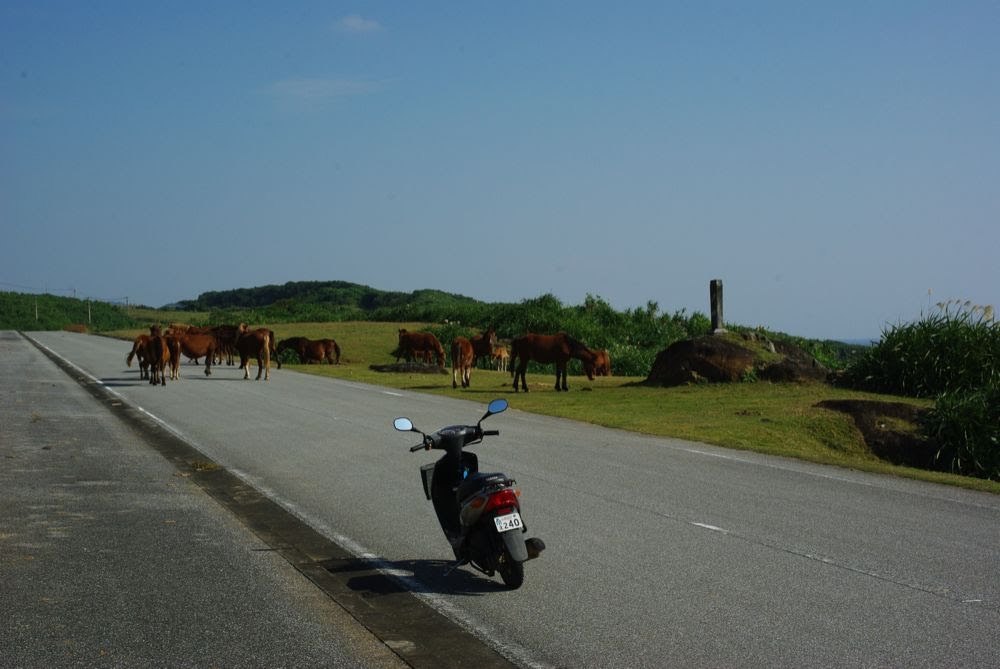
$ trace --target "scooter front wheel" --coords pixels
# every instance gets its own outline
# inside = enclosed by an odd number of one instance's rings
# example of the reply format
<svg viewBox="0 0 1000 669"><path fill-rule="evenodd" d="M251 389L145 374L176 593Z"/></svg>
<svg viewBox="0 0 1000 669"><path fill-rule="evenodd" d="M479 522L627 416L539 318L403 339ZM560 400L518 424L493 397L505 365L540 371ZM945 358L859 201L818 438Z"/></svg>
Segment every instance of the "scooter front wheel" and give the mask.
<svg viewBox="0 0 1000 669"><path fill-rule="evenodd" d="M505 585L512 590L518 589L524 583L524 566L523 562L519 562L512 559L505 549L500 556L498 567L498 571Z"/></svg>

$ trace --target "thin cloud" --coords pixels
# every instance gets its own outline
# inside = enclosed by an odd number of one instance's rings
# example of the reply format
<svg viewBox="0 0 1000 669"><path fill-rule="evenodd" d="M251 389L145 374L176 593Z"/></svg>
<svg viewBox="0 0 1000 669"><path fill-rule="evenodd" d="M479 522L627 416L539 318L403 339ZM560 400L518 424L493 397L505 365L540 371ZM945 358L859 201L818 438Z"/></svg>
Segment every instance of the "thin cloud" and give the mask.
<svg viewBox="0 0 1000 669"><path fill-rule="evenodd" d="M337 29L343 32L358 33L370 33L379 31L383 28L379 22L371 19L367 19L357 14L353 14L344 17L338 21L336 25Z"/></svg>

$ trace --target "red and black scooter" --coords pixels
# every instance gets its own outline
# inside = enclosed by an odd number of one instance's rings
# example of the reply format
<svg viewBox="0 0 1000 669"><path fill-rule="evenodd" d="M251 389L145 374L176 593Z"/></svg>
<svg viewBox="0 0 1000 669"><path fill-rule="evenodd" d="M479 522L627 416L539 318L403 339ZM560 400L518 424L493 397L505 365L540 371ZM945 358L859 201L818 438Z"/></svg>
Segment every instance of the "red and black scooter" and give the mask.
<svg viewBox="0 0 1000 669"><path fill-rule="evenodd" d="M502 473L479 473L477 455L463 450L468 446L481 442L484 436L497 436L499 431L481 429L483 420L508 408L507 400L496 398L476 425L459 425L444 427L431 434L426 434L414 427L411 419L403 417L394 420L396 430L419 433L422 437L421 443L410 448L411 453L421 450L441 450L445 452L438 461L420 467L425 496L432 502L440 524L454 551L456 562L452 569L468 564L491 578L496 572L510 589L520 588L524 580L524 562L537 557L546 547L539 538L524 539L527 530L521 515L520 492L514 480Z"/></svg>

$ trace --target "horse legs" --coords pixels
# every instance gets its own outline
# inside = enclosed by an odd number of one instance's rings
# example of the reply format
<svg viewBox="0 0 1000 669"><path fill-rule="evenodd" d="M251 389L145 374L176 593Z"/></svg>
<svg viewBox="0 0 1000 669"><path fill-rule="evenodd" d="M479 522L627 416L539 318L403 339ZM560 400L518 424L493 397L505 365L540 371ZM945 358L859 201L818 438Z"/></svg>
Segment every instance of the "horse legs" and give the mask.
<svg viewBox="0 0 1000 669"><path fill-rule="evenodd" d="M270 357L269 342L265 336L263 351L257 354L258 370L256 380L260 380L262 373L265 381L269 381L270 363Z"/></svg>
<svg viewBox="0 0 1000 669"><path fill-rule="evenodd" d="M528 392L528 387L526 383L525 375L528 361L527 359L523 359L522 363L518 366L514 372L514 380L513 387L515 392L518 392L518 378L521 378L521 386L525 392Z"/></svg>
<svg viewBox="0 0 1000 669"><path fill-rule="evenodd" d="M567 378L567 367L565 363L560 363L556 362L556 378L555 391L568 391Z"/></svg>

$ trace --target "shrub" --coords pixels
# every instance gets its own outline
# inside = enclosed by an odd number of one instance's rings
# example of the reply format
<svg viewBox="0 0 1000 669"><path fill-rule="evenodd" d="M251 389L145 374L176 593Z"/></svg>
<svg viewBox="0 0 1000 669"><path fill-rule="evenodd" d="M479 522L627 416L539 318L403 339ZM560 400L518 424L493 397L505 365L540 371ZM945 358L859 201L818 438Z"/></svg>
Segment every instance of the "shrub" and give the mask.
<svg viewBox="0 0 1000 669"><path fill-rule="evenodd" d="M894 326L884 332L879 343L867 350L847 369L846 382L857 388L918 397L930 397L938 394L1000 385L1000 327L992 320L992 308L973 307L970 303L949 302L938 305L938 312L913 323Z"/></svg>
<svg viewBox="0 0 1000 669"><path fill-rule="evenodd" d="M960 474L1000 481L1000 388L993 386L985 388L944 393L938 397L934 408L925 415L921 423L922 433L938 445L935 461L940 468Z"/></svg>

